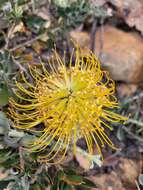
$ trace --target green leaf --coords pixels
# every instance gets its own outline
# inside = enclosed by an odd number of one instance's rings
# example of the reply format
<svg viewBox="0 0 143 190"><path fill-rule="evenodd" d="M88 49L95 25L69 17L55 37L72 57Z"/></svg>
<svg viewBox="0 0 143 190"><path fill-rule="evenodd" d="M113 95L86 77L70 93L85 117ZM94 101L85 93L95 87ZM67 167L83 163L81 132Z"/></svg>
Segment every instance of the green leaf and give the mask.
<svg viewBox="0 0 143 190"><path fill-rule="evenodd" d="M65 185L61 188L59 189L62 190L74 190L76 189L72 186L68 184L63 184Z"/></svg>
<svg viewBox="0 0 143 190"><path fill-rule="evenodd" d="M0 190L4 190L7 186L9 183L9 181L3 181L5 180L1 181L0 182Z"/></svg>
<svg viewBox="0 0 143 190"><path fill-rule="evenodd" d="M61 178L65 175L63 171L61 170L59 171L58 172L55 178L52 186L51 185L51 190L57 190L59 186Z"/></svg>
<svg viewBox="0 0 143 190"><path fill-rule="evenodd" d="M4 3L8 2L8 0L0 0L0 7L3 6Z"/></svg>
<svg viewBox="0 0 143 190"><path fill-rule="evenodd" d="M3 134L8 131L9 125L8 119L7 119L5 114L3 113L5 112L0 111L0 134Z"/></svg>
<svg viewBox="0 0 143 190"><path fill-rule="evenodd" d="M58 188L58 183L53 183L53 185L52 185L50 190L57 190Z"/></svg>
<svg viewBox="0 0 143 190"><path fill-rule="evenodd" d="M26 23L27 25L30 29L33 28L34 30L34 31L38 33L42 26L45 22L46 21L42 19L42 18L35 15L32 15L25 18L26 19Z"/></svg>
<svg viewBox="0 0 143 190"><path fill-rule="evenodd" d="M0 52L0 66L1 70L4 70L2 71L6 74L4 75L9 75L10 74L11 75L15 67L14 63L13 62L12 57L9 51L7 50L3 51L5 52Z"/></svg>
<svg viewBox="0 0 143 190"><path fill-rule="evenodd" d="M143 187L143 174L140 174L139 177L139 181L140 185L142 185Z"/></svg>
<svg viewBox="0 0 143 190"><path fill-rule="evenodd" d="M70 4L69 0L54 0L55 5L59 6L60 7L65 8L70 6Z"/></svg>
<svg viewBox="0 0 143 190"><path fill-rule="evenodd" d="M64 175L64 180L62 181L65 181L69 184L75 185L79 185L82 184L83 179L82 176L74 175L69 175L71 176L67 175L65 177Z"/></svg>
<svg viewBox="0 0 143 190"><path fill-rule="evenodd" d="M15 182L11 188L11 190L24 190L22 186L22 185L17 182Z"/></svg>
<svg viewBox="0 0 143 190"><path fill-rule="evenodd" d="M93 182L86 178L83 178L83 182L82 186L89 188L96 188L96 186Z"/></svg>
<svg viewBox="0 0 143 190"><path fill-rule="evenodd" d="M123 141L125 138L125 132L124 131L120 126L117 131L117 138L121 141Z"/></svg>
<svg viewBox="0 0 143 190"><path fill-rule="evenodd" d="M58 7L57 11L59 15L59 17L62 17L63 18L64 26L67 29L79 26L84 20L86 18L88 14L90 9L89 4L87 0L78 0L70 3L70 0L68 4L67 5L65 1L65 5L61 4L61 1L63 0L55 0L58 4L57 8Z"/></svg>
<svg viewBox="0 0 143 190"><path fill-rule="evenodd" d="M33 135L26 134L21 138L20 143L20 145L23 146L28 147L31 142L35 140L34 139L36 140L36 137Z"/></svg>
<svg viewBox="0 0 143 190"><path fill-rule="evenodd" d="M29 183L28 176L24 175L21 179L21 184L23 188L23 190L29 190L30 184Z"/></svg>
<svg viewBox="0 0 143 190"><path fill-rule="evenodd" d="M15 167L19 165L19 154L18 153L14 153L12 154L8 154L8 156L3 158L5 159L0 161L0 166L4 167L4 168L8 169L12 167Z"/></svg>
<svg viewBox="0 0 143 190"><path fill-rule="evenodd" d="M38 189L37 187L38 190L41 189L41 190L46 188L51 182L50 176L49 176L46 171L45 174L43 170L42 172L37 175L38 174L33 174L35 175L33 176L37 178L35 184L34 183L35 187L36 187L36 186L40 188ZM32 187L33 189L33 184Z"/></svg>
<svg viewBox="0 0 143 190"><path fill-rule="evenodd" d="M92 155L94 156L90 156L91 161L92 161L100 167L102 166L101 156L99 155Z"/></svg>
<svg viewBox="0 0 143 190"><path fill-rule="evenodd" d="M30 186L29 179L28 181L28 177L29 176L25 175L24 176L18 175L14 182L11 183L10 190L29 190Z"/></svg>
<svg viewBox="0 0 143 190"><path fill-rule="evenodd" d="M68 167L64 167L64 173L67 175L76 175L76 172L70 168Z"/></svg>
<svg viewBox="0 0 143 190"><path fill-rule="evenodd" d="M8 158L8 156L9 156L11 152L10 148L6 148L8 149L0 149L0 163L1 161L2 160L6 160L4 159Z"/></svg>
<svg viewBox="0 0 143 190"><path fill-rule="evenodd" d="M8 102L9 97L9 93L7 85L3 84L2 84L0 88L0 106L3 106L7 104Z"/></svg>

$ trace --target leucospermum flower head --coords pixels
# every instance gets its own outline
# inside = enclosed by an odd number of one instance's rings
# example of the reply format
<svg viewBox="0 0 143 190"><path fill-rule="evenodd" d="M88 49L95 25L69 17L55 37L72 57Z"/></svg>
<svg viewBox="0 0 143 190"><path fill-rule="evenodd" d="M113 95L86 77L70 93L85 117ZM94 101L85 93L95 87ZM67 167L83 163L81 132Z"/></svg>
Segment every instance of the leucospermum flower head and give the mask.
<svg viewBox="0 0 143 190"><path fill-rule="evenodd" d="M118 107L117 101L114 95L115 86L113 81L109 77L108 73L100 69L100 64L95 55L91 52L85 54L81 53L80 48L77 47L74 52L74 61L72 54L68 65L63 59L62 59L56 51L54 51L54 57L53 61L49 62L47 66L41 63L41 71L36 67L29 67L30 76L33 78L33 82L29 82L26 77L22 73L23 83L16 81L17 90L15 93L22 103L18 102L11 98L10 114L13 120L14 127L25 130L37 132L37 138L29 145L29 149L33 152L44 152L46 153L39 156L42 161L52 162L55 158L60 157L59 161L61 161L65 156L68 150L73 150L74 154L76 151L76 144L78 139L82 138L85 140L89 154L93 154L93 145L95 144L101 156L101 149L106 144L112 148L116 148L105 132L107 128L112 130L112 127L108 124L111 122L118 122L121 120L126 120L126 118L113 112L112 109Z"/></svg>

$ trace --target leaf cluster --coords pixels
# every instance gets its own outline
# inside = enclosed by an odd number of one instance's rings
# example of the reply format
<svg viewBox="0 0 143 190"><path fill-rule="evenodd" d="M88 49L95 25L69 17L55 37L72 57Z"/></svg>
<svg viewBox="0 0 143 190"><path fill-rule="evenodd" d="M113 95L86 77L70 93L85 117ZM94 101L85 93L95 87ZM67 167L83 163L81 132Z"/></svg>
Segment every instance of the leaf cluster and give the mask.
<svg viewBox="0 0 143 190"><path fill-rule="evenodd" d="M55 173L49 172L53 169L49 166L44 164L41 164L37 163L34 156L33 157L23 153L23 157L25 164L24 170L22 172L20 169L20 159L19 152L17 151L13 151L10 148L0 149L0 164L1 168L3 168L7 175L1 180L0 181L0 190L5 188L7 187L11 190L44 190L49 186L51 190L86 190L97 187L95 185L95 184L88 179L79 175L74 171L68 168L66 168L58 170L55 168Z"/></svg>
<svg viewBox="0 0 143 190"><path fill-rule="evenodd" d="M84 23L85 19L89 17L91 17L98 20L99 19L108 17L108 15L106 9L103 7L97 7L87 0L83 0L71 1L64 1L64 5L61 0L55 0L53 1L57 8L57 13L59 18L61 18L61 21L63 25L63 27L68 28L75 28Z"/></svg>
<svg viewBox="0 0 143 190"><path fill-rule="evenodd" d="M76 172L68 168L67 168L63 170L59 170L56 175L54 179L53 186L52 184L51 190L58 190L56 189L63 190L86 190L97 187L95 185L95 184L86 178L81 176L77 174L76 173Z"/></svg>

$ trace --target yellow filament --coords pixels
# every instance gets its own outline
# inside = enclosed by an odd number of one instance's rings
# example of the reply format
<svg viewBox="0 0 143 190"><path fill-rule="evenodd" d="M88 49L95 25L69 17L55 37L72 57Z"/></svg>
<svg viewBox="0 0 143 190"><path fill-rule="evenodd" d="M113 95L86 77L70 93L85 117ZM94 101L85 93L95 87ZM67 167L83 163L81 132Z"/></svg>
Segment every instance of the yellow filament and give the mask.
<svg viewBox="0 0 143 190"><path fill-rule="evenodd" d="M15 94L19 100L14 100L13 97L10 101L9 116L12 118L14 127L31 132L38 133L36 138L29 145L28 149L32 152L37 152L40 162L48 162L52 164L59 164L65 157L68 150L73 150L74 155L76 153L77 139L84 138L86 142L88 151L92 155L94 151L93 146L95 144L102 159L102 149L106 144L115 150L115 146L106 134L106 128L112 131L112 127L107 123L112 122L118 122L126 120L127 118L113 112L112 109L119 107L116 97L114 96L115 86L114 81L111 79L106 71L102 71L100 67L100 62L92 52L84 52L84 55L77 43L75 45L75 50L72 51L68 66L66 67L67 63L65 63L65 52L63 60L55 50L52 58L48 62L47 68L41 60L39 68L35 67L29 66L29 73L32 78L33 82L28 81L27 77L22 72L22 77L23 83L17 82L16 80L16 87ZM38 128L40 123L42 125L42 129Z"/></svg>

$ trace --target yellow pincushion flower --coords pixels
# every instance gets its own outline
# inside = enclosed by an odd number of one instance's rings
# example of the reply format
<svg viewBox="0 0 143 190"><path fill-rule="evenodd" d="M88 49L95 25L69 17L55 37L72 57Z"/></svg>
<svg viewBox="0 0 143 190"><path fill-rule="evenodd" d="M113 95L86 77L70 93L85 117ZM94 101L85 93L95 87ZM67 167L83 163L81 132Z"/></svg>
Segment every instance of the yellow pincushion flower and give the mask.
<svg viewBox="0 0 143 190"><path fill-rule="evenodd" d="M72 54L68 65L67 67L64 60L60 57L56 51L54 53L54 58L52 62L49 61L47 68L42 62L41 65L42 69L40 71L37 67L29 68L30 74L33 79L33 83L29 82L22 73L23 83L15 82L18 89L15 93L22 103L19 103L13 99L11 101L10 114L14 122L14 127L25 130L37 132L38 136L28 148L33 152L46 152L46 155L40 155L40 160L45 161L52 162L53 159L60 157L60 161L64 158L68 150L73 150L74 154L76 151L76 144L78 139L84 138L86 142L89 154L93 154L93 146L95 143L101 156L101 147L107 144L112 148L116 148L105 132L105 128L112 129L108 123L111 122L118 122L121 120L126 120L126 118L115 113L110 109L118 107L117 101L114 95L115 86L113 81L109 77L107 72L101 70L99 61L92 52L85 54L81 53L80 48L77 47L75 51L74 62Z"/></svg>

